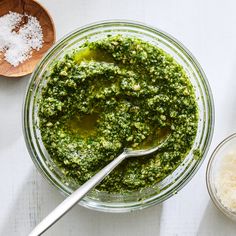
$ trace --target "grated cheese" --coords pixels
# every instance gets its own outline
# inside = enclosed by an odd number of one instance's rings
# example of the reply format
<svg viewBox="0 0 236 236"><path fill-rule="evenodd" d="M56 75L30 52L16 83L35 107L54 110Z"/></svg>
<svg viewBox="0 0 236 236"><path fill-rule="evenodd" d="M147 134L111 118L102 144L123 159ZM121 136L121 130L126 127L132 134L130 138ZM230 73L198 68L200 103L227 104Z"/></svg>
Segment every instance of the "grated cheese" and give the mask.
<svg viewBox="0 0 236 236"><path fill-rule="evenodd" d="M231 152L223 157L222 160L221 165L219 168L219 172L216 178L215 187L216 185L217 194L221 201L224 206L230 210L234 212L236 212L236 154L235 152Z"/></svg>
<svg viewBox="0 0 236 236"><path fill-rule="evenodd" d="M36 50L38 51L42 48L43 44L43 35L41 26L37 18L26 14L21 14L14 12L10 12L0 18L0 52L2 52L5 60L15 67L26 60L32 56L32 50ZM27 23L22 24L23 17L27 17Z"/></svg>

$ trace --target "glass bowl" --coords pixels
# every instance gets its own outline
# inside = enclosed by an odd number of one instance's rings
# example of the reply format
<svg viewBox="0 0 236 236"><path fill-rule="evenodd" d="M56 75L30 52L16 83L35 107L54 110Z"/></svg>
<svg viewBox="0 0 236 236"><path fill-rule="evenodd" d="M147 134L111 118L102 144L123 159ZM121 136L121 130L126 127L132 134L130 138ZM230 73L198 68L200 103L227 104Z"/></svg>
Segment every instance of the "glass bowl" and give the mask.
<svg viewBox="0 0 236 236"><path fill-rule="evenodd" d="M234 133L222 141L216 148L212 154L208 163L206 174L206 182L208 191L211 198L216 207L224 214L231 219L235 221L236 221L236 212L234 212L229 209L223 204L218 195L217 190L216 182L215 181L219 172L219 169L222 163L222 161L221 163L223 157L230 154L231 153L236 153L236 133Z"/></svg>
<svg viewBox="0 0 236 236"><path fill-rule="evenodd" d="M103 192L93 191L82 200L79 204L92 209L109 212L126 212L145 208L160 203L179 191L193 176L199 168L203 161L211 141L214 123L214 113L213 100L210 88L205 75L199 64L189 51L179 42L171 36L155 28L140 23L127 21L106 21L85 26L78 29L66 36L61 40L46 54L37 67L31 77L25 97L23 113L23 128L26 144L33 161L38 169L47 180L60 191L66 195L70 194L75 188L73 184L63 182L63 175L50 158L42 143L38 126L38 100L40 97L42 87L47 83L46 77L56 60L60 60L65 54L84 43L86 40L93 41L103 38L108 34L110 35L121 34L126 36L137 37L149 42L155 45L171 55L178 63L182 65L189 77L194 87L199 109L199 117L197 134L192 149L177 169L163 180L151 188L147 188L141 191L124 194L110 194ZM201 156L196 158L194 150L200 150Z"/></svg>

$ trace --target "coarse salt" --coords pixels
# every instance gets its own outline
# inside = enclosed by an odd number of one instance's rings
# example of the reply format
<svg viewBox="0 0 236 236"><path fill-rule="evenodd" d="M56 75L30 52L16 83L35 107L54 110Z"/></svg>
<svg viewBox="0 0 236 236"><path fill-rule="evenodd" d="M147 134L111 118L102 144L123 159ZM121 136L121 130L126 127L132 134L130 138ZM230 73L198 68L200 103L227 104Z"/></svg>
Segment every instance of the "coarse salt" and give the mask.
<svg viewBox="0 0 236 236"><path fill-rule="evenodd" d="M43 35L41 26L37 18L26 14L21 14L14 12L10 12L0 18L0 52L2 52L5 60L15 67L26 60L32 56L32 50L36 50L38 51L42 48L43 44ZM27 17L27 22L21 25L23 17Z"/></svg>

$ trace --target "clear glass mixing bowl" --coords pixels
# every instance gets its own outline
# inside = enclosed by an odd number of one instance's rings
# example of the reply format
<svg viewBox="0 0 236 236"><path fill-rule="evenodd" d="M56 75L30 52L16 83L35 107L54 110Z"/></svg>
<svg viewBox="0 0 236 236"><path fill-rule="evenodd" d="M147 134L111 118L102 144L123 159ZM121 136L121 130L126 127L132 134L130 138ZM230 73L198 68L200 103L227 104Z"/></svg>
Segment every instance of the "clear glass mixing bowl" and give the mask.
<svg viewBox="0 0 236 236"><path fill-rule="evenodd" d="M171 36L155 28L147 26L141 23L125 21L106 21L85 26L78 29L66 36L55 45L45 56L38 65L31 77L28 87L25 99L23 113L23 130L27 147L33 161L38 169L47 180L60 191L66 195L70 194L75 187L70 183L65 183L62 181L63 175L50 158L41 140L40 132L38 126L38 101L41 95L42 88L47 82L46 77L54 63L70 51L84 43L86 40L93 41L103 38L108 34L112 35L117 34L141 38L162 49L171 55L185 69L195 89L199 111L198 131L192 149L177 169L163 180L151 188L147 188L139 192L134 192L127 194L110 194L103 192L93 191L82 200L80 204L86 207L97 210L109 212L126 212L145 208L160 203L178 192L194 175L202 163L207 152L212 137L214 122L214 113L213 100L210 88L205 75L199 64L189 51L179 42ZM197 158L194 154L194 149L199 149L201 154L201 158Z"/></svg>

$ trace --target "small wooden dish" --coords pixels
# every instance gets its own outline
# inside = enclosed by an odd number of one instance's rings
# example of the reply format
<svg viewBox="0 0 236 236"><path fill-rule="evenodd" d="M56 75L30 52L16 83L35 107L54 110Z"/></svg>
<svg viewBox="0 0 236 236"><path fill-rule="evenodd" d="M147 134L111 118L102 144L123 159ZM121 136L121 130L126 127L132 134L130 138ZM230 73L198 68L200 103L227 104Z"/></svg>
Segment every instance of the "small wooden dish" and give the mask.
<svg viewBox="0 0 236 236"><path fill-rule="evenodd" d="M39 51L33 50L32 57L31 57L16 67L14 67L9 63L2 58L4 58L3 53L0 52L0 75L8 77L20 77L32 73L36 65L42 57L47 51L55 42L55 31L54 24L50 16L46 10L40 4L33 0L0 0L0 17L10 12L8 11L16 12L22 14L27 13L25 14L31 15L37 17L38 21L39 21L42 28L43 34L43 41L44 39L43 47Z"/></svg>

